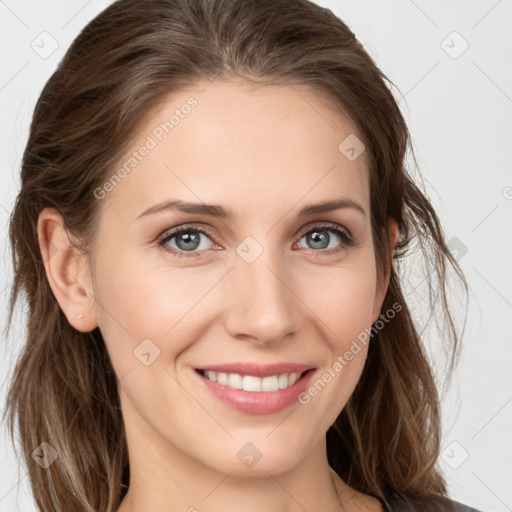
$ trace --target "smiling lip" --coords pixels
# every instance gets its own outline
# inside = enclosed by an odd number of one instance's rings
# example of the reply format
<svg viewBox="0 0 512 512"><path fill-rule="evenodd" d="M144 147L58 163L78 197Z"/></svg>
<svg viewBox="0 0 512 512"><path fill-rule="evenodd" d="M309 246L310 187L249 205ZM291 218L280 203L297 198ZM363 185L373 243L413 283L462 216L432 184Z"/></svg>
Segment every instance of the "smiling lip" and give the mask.
<svg viewBox="0 0 512 512"><path fill-rule="evenodd" d="M252 363L234 363L232 364L210 365L196 369L194 373L202 382L213 396L229 406L243 413L255 415L262 415L276 413L298 402L298 395L306 389L314 371L313 367L306 365L289 363L266 365L259 365ZM234 373L242 375L250 375L261 378L288 373L300 373L300 377L294 384L286 388L275 391L246 391L242 389L235 389L210 380L202 374L203 370L225 373Z"/></svg>

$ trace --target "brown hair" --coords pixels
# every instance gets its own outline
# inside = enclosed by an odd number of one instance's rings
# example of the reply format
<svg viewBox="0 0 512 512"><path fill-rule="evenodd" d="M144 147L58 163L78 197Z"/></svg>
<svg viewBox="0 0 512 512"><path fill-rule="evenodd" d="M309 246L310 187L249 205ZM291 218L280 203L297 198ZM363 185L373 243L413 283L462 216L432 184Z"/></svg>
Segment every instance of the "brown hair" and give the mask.
<svg viewBox="0 0 512 512"><path fill-rule="evenodd" d="M307 87L351 119L364 143L370 173L372 233L380 276L391 265L391 279L382 310L401 304L400 314L372 336L366 364L354 393L327 434L328 462L348 485L387 502L395 495L412 502L442 501L447 485L436 465L440 450L440 406L436 383L420 336L404 298L400 276L404 257L414 245L422 256L431 306L445 328L445 344L451 352L450 370L455 362L459 337L448 306L447 279L450 268L466 287L465 279L446 245L439 220L429 200L412 179L405 161L411 140L405 121L382 73L348 27L330 11L306 0L117 0L82 30L45 86L36 105L21 168L21 187L9 225L15 276L9 311L9 326L19 294L24 290L28 304L28 335L14 372L6 408L12 437L17 419L22 450L39 510L116 511L129 483L128 455L116 379L99 328L84 334L70 326L53 295L46 277L37 234L37 218L44 207L55 207L63 216L66 228L84 254L93 255L101 203L93 191L104 183L133 138L144 115L170 93L203 80L226 80L238 76L253 84ZM34 463L30 453L44 440L60 454L47 470ZM399 223L399 237L393 262L389 261L387 221L391 216Z"/></svg>

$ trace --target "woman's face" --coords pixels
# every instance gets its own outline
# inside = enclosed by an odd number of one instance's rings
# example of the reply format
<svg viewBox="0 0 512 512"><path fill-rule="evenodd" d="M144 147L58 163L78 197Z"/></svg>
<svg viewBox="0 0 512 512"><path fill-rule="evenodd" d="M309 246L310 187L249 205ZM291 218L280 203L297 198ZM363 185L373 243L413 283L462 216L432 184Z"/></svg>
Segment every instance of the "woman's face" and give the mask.
<svg viewBox="0 0 512 512"><path fill-rule="evenodd" d="M146 118L129 152L106 184L96 193L103 209L92 274L96 318L116 371L131 456L175 457L231 474L274 474L290 469L322 447L325 433L345 405L361 374L367 353L366 343L352 343L378 318L387 283L378 282L370 224L369 179L364 149L354 134L355 130L325 103L301 89L289 87L254 88L239 82L214 82L177 93ZM310 207L340 201L337 208L325 209ZM178 228L187 230L179 236L171 233Z"/></svg>

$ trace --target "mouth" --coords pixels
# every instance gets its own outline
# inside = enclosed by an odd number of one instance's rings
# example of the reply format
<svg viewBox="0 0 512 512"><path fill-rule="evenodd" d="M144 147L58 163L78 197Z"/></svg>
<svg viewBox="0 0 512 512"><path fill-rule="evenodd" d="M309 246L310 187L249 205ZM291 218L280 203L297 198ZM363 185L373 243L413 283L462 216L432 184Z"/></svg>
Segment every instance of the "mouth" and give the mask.
<svg viewBox="0 0 512 512"><path fill-rule="evenodd" d="M239 364L211 366L203 368L196 368L194 372L213 397L231 408L247 414L257 414L261 415L276 413L295 404L299 404L298 395L306 389L316 369L308 365L284 364L261 366L250 363L243 363Z"/></svg>

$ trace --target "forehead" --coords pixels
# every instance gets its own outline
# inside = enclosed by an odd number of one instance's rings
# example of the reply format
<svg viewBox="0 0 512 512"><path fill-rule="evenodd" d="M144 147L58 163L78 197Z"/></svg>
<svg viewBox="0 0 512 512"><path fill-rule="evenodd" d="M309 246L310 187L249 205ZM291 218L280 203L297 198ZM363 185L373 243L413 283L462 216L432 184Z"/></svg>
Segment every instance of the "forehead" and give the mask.
<svg viewBox="0 0 512 512"><path fill-rule="evenodd" d="M183 89L162 100L145 117L129 150L114 170L125 169L108 197L109 208L121 208L133 217L143 209L171 196L198 202L225 204L235 211L239 208L248 211L251 205L262 211L262 205L278 204L291 206L307 200L345 195L368 205L369 197L366 155L355 128L338 110L323 97L296 86L254 86L241 81L214 81ZM346 153L351 145L362 154L354 159L354 152Z"/></svg>

